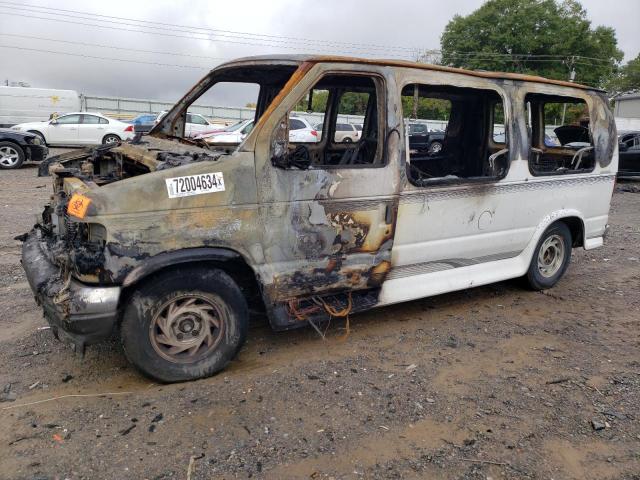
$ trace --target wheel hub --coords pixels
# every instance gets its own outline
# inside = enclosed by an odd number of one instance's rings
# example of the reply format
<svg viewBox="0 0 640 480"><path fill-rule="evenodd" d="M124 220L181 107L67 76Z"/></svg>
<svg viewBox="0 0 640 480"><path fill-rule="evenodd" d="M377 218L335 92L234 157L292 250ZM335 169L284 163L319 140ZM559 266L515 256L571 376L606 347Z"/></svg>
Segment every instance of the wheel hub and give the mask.
<svg viewBox="0 0 640 480"><path fill-rule="evenodd" d="M192 363L206 357L217 345L223 336L225 325L223 311L217 304L208 298L197 295L186 295L172 300L165 303L151 322L149 331L151 343L156 352L169 361L176 363Z"/></svg>
<svg viewBox="0 0 640 480"><path fill-rule="evenodd" d="M0 150L0 164L9 167L14 165L18 162L19 158L18 152L14 149L10 147L2 147Z"/></svg>
<svg viewBox="0 0 640 480"><path fill-rule="evenodd" d="M541 275L547 278L554 276L561 269L565 256L565 247L563 239L558 235L551 235L542 243L538 256L538 268Z"/></svg>

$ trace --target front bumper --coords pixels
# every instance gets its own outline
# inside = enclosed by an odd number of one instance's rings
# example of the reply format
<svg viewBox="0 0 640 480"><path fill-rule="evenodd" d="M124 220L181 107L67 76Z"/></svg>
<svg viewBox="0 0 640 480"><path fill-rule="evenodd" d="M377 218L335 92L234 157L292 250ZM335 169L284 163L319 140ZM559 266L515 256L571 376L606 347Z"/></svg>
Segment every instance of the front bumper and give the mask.
<svg viewBox="0 0 640 480"><path fill-rule="evenodd" d="M56 336L63 336L73 344L77 351L84 352L84 346L102 341L111 335L117 322L118 312L118 304L121 287L106 287L86 285L71 278L64 278L59 267L50 261L46 253L46 244L41 240L39 231L33 230L25 239L22 249L22 264L37 303L43 307L44 315Z"/></svg>

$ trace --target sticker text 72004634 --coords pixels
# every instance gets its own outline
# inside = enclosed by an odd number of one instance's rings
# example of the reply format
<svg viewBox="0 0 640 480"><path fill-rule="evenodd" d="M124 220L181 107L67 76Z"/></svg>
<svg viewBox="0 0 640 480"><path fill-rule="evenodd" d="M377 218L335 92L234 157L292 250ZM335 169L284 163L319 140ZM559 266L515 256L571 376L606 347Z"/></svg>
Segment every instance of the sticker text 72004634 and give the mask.
<svg viewBox="0 0 640 480"><path fill-rule="evenodd" d="M175 198L203 194L224 191L225 189L223 175L220 171L213 173L208 173L179 177L169 178L165 180L169 198Z"/></svg>

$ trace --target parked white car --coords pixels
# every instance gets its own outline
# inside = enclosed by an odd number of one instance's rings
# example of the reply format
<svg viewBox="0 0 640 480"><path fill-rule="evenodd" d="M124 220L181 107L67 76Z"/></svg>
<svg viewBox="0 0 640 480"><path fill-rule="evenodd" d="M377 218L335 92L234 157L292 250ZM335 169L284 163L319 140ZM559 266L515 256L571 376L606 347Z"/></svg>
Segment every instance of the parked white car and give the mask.
<svg viewBox="0 0 640 480"><path fill-rule="evenodd" d="M194 138L200 135L214 131L225 129L228 125L218 122L212 122L202 115L195 113L186 113L185 137L190 138ZM162 111L157 117L155 121L156 124L166 115L167 111Z"/></svg>
<svg viewBox="0 0 640 480"><path fill-rule="evenodd" d="M134 135L133 125L109 118L98 113L80 112L73 112L60 115L53 119L47 121L24 123L10 127L14 130L33 133L39 135L47 145L85 145L110 144L132 139Z"/></svg>
<svg viewBox="0 0 640 480"><path fill-rule="evenodd" d="M289 142L306 143L317 143L320 139L318 133L306 119L299 117L293 117L289 119Z"/></svg>
<svg viewBox="0 0 640 480"><path fill-rule="evenodd" d="M198 139L202 139L209 144L239 144L253 128L254 120L245 120L220 130L199 135L194 138Z"/></svg>
<svg viewBox="0 0 640 480"><path fill-rule="evenodd" d="M197 136L196 138L205 140L210 145L220 144L240 144L251 131L254 124L254 120L245 120L219 131ZM289 141L299 143L315 143L319 141L318 132L310 125L308 121L302 118L289 118Z"/></svg>
<svg viewBox="0 0 640 480"><path fill-rule="evenodd" d="M343 143L358 142L361 136L362 124L336 123L334 138L334 143ZM318 123L320 124L315 125L315 129L321 133L323 128L323 123Z"/></svg>

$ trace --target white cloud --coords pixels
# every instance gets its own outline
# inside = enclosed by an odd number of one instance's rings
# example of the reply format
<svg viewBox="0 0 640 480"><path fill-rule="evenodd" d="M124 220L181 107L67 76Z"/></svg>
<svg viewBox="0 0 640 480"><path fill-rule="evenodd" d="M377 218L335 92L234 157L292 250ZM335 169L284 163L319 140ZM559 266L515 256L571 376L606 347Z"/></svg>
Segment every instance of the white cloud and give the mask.
<svg viewBox="0 0 640 480"><path fill-rule="evenodd" d="M79 13L63 12L66 16L57 18L77 23L69 23L32 18L50 16L27 11L0 1L0 32L70 41L76 44L22 38L0 35L0 45L158 63L201 66L203 70L139 64L4 48L0 48L4 76L13 81L26 81L37 87L74 89L84 93L175 100L223 58L272 53L303 53L287 48L295 44L308 51L383 57L411 54L408 48L438 48L441 32L454 14L468 14L482 4L482 0L456 0L440 1L398 0L386 2L332 0L319 2L245 0L241 2L194 0L187 3L164 0L149 2L136 2L129 0L112 0L106 4L71 0L45 3L41 0L23 1L23 8L30 4L69 10L190 26L324 41L303 43L285 39L268 42L264 39L231 38L232 34L227 34L226 41L193 39L193 33L157 26L156 35L142 33L125 21L111 23L111 29L81 24L96 24L98 18L82 19ZM640 50L637 28L640 18L636 0L619 0L612 9L611 3L598 0L582 0L595 26L601 24L614 27L627 59L635 57ZM117 48L96 48L86 43L181 54L180 56L127 51ZM326 44L340 41L340 46ZM363 49L362 44L372 45Z"/></svg>

